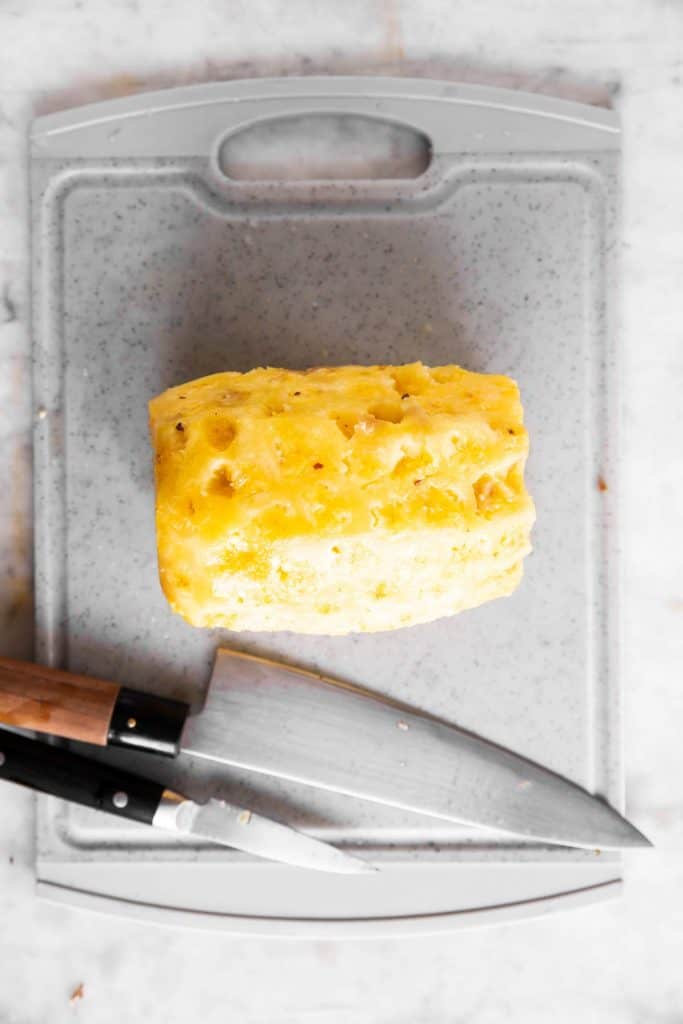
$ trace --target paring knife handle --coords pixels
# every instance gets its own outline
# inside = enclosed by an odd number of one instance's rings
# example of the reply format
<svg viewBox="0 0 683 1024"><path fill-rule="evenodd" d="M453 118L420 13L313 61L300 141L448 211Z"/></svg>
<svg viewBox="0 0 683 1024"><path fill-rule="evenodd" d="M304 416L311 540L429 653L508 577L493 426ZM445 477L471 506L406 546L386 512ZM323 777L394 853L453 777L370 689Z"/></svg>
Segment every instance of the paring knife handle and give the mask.
<svg viewBox="0 0 683 1024"><path fill-rule="evenodd" d="M0 730L0 779L4 779L62 799L151 825L165 790L163 785L78 755L66 749Z"/></svg>
<svg viewBox="0 0 683 1024"><path fill-rule="evenodd" d="M190 707L183 702L121 687L118 684L24 662L0 658L0 723L102 746L124 746L154 752L173 757L179 753L181 735Z"/></svg>

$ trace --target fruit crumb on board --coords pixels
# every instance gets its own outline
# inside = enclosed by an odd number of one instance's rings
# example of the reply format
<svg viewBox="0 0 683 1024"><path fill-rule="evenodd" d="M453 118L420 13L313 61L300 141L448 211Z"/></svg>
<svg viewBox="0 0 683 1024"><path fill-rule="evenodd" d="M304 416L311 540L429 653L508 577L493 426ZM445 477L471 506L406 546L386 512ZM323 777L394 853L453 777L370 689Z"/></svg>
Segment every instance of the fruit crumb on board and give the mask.
<svg viewBox="0 0 683 1024"><path fill-rule="evenodd" d="M74 989L71 994L69 1000L69 1006L76 1006L79 1002L83 1000L84 996L84 985L81 981Z"/></svg>

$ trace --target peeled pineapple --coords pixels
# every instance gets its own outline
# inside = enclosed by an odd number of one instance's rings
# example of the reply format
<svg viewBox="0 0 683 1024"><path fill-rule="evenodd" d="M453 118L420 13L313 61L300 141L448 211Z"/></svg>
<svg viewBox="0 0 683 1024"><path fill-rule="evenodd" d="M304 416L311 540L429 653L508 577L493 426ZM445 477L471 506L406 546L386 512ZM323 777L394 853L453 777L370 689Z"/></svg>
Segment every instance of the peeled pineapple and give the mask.
<svg viewBox="0 0 683 1024"><path fill-rule="evenodd" d="M172 607L193 625L238 630L284 630L323 634L386 630L433 620L511 593L520 581L535 509L522 481L528 446L517 385L510 378L471 373L453 365L433 369L416 363L400 366L318 368L302 372L268 368L216 374L166 391L150 403L151 428L156 452L157 534L161 584Z"/></svg>

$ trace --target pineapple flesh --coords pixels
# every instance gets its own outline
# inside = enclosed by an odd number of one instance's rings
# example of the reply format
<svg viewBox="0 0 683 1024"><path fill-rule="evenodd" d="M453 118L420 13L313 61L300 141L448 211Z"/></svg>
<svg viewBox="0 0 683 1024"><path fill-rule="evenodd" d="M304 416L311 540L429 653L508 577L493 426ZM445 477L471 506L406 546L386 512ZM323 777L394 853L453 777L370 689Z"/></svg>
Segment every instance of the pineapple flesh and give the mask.
<svg viewBox="0 0 683 1024"><path fill-rule="evenodd" d="M156 457L156 522L160 580L170 605L194 626L263 631L284 630L324 635L386 630L427 622L511 593L519 583L535 511L522 479L529 446L517 384L507 377L471 373L456 366L429 367L416 363L402 366L347 366L296 371L268 368L215 374L168 390L150 402L150 422Z"/></svg>

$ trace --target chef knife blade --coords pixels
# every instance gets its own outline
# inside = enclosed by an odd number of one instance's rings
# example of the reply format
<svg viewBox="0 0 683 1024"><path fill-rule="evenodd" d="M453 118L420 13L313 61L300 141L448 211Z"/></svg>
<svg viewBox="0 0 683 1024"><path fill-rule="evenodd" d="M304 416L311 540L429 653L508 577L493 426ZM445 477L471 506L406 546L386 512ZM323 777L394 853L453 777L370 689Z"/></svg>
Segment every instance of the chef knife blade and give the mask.
<svg viewBox="0 0 683 1024"><path fill-rule="evenodd" d="M203 713L188 720L182 739L183 750L190 754L440 818L475 825L551 843L589 848L615 849L650 845L649 841L615 809L568 780L508 750L455 727L358 688L260 658L219 649Z"/></svg>
<svg viewBox="0 0 683 1024"><path fill-rule="evenodd" d="M612 807L566 779L502 747L365 690L260 658L221 648L217 654L205 705L201 714L187 718L187 705L90 679L0 659L0 721L102 744L132 746L173 755L181 749L195 756L430 815L547 842L580 847L610 849L650 845L648 840Z"/></svg>
<svg viewBox="0 0 683 1024"><path fill-rule="evenodd" d="M290 865L336 873L357 874L377 870L369 864L286 826L223 800L211 799L206 804L198 804L159 783L53 745L46 744L6 730L0 730L0 778L70 801L171 832L183 837L207 840Z"/></svg>

